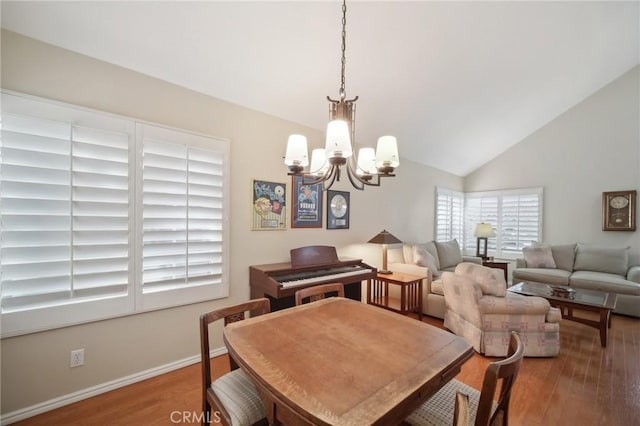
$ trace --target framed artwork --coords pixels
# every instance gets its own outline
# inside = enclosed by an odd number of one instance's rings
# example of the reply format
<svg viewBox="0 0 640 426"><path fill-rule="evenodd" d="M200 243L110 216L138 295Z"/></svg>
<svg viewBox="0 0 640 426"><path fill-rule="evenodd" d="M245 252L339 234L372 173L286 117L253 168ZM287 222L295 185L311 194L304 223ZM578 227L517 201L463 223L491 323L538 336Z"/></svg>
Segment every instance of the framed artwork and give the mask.
<svg viewBox="0 0 640 426"><path fill-rule="evenodd" d="M252 230L285 230L287 225L286 211L286 183L272 182L254 179L252 182L252 207L251 212Z"/></svg>
<svg viewBox="0 0 640 426"><path fill-rule="evenodd" d="M635 231L636 227L636 190L629 190L625 191L603 192L603 231Z"/></svg>
<svg viewBox="0 0 640 426"><path fill-rule="evenodd" d="M292 218L292 228L322 228L323 196L322 182L314 184L305 183L304 176L292 176L292 196L291 200Z"/></svg>
<svg viewBox="0 0 640 426"><path fill-rule="evenodd" d="M327 190L327 222L326 229L349 229L349 216L350 212L349 197L349 192Z"/></svg>

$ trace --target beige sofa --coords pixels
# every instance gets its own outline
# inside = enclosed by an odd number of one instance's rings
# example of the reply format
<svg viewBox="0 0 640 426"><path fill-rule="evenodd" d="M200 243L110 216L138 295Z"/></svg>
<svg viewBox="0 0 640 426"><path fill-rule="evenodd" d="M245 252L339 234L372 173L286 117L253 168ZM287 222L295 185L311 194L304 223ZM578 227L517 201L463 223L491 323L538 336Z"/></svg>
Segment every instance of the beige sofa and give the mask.
<svg viewBox="0 0 640 426"><path fill-rule="evenodd" d="M423 280L423 313L435 317L444 319L446 310L441 277L442 273L446 271L453 272L458 264L465 262L470 262L482 265L482 259L477 257L462 256L459 245L456 240L446 242L438 242L432 241L420 244L414 243L406 243L397 248L388 249L388 267L390 271L424 276L428 277Z"/></svg>
<svg viewBox="0 0 640 426"><path fill-rule="evenodd" d="M556 285L568 285L574 288L596 290L617 293L617 303L614 312L635 317L640 317L640 266L629 266L628 253L628 248L608 248L582 244L569 244L567 245L541 245L523 249L525 258L517 259L515 268L513 272L513 283L524 281L530 281Z"/></svg>

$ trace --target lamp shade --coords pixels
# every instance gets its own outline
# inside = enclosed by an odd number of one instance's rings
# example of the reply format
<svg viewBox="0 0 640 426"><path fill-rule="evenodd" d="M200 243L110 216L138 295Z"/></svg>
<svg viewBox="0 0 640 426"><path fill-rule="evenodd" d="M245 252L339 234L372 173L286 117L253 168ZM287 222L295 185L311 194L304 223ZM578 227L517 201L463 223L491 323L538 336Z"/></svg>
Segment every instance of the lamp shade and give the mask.
<svg viewBox="0 0 640 426"><path fill-rule="evenodd" d="M385 244L393 244L402 243L402 241L397 238L387 231L383 230L378 234L368 241L368 243Z"/></svg>
<svg viewBox="0 0 640 426"><path fill-rule="evenodd" d="M325 150L327 158L341 157L348 158L352 156L352 150L348 122L341 120L333 120L328 123L327 129Z"/></svg>
<svg viewBox="0 0 640 426"><path fill-rule="evenodd" d="M361 148L358 153L358 157L357 168L356 173L361 176L367 174L373 174L377 173L376 163L375 156L375 150L369 146L365 148Z"/></svg>
<svg viewBox="0 0 640 426"><path fill-rule="evenodd" d="M496 234L490 223L481 223L477 224L474 232L474 236L476 237L483 238L494 237L497 235Z"/></svg>
<svg viewBox="0 0 640 426"><path fill-rule="evenodd" d="M320 175L324 174L327 170L329 168L329 164L326 157L325 150L321 148L317 148L312 151L310 170L309 168L310 174Z"/></svg>
<svg viewBox="0 0 640 426"><path fill-rule="evenodd" d="M376 154L376 165L378 168L387 167L392 167L394 168L399 166L399 158L397 146L397 141L395 137L391 136L383 136L378 139Z"/></svg>
<svg viewBox="0 0 640 426"><path fill-rule="evenodd" d="M287 146L284 163L289 166L298 166L305 167L309 164L307 146L307 140L305 136L297 134L289 135Z"/></svg>

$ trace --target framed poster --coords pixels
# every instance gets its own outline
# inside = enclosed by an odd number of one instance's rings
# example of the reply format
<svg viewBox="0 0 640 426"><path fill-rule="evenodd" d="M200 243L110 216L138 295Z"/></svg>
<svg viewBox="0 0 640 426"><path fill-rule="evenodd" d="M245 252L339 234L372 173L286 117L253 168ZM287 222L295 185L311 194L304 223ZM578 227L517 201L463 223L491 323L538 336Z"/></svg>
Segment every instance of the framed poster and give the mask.
<svg viewBox="0 0 640 426"><path fill-rule="evenodd" d="M349 192L327 190L327 222L326 229L349 229L349 216L350 212L349 197Z"/></svg>
<svg viewBox="0 0 640 426"><path fill-rule="evenodd" d="M322 228L323 194L322 183L311 184L305 183L303 176L292 176L292 196L291 200L292 216L292 228Z"/></svg>
<svg viewBox="0 0 640 426"><path fill-rule="evenodd" d="M636 227L636 196L637 194L635 190L603 192L603 231L635 231Z"/></svg>
<svg viewBox="0 0 640 426"><path fill-rule="evenodd" d="M254 179L252 182L252 208L251 212L252 230L285 230L287 225L286 211L286 183L272 182Z"/></svg>

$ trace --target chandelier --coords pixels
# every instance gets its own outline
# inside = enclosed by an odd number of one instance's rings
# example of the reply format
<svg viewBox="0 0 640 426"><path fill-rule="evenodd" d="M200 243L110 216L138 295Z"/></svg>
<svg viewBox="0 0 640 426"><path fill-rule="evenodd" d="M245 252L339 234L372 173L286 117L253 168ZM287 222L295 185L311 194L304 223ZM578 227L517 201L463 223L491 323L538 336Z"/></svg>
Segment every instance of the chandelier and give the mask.
<svg viewBox="0 0 640 426"><path fill-rule="evenodd" d="M385 177L393 177L395 168L399 166L399 160L396 137L390 136L383 136L378 139L376 150L369 147L361 148L356 158L353 148L355 141L355 115L357 96L352 99L346 99L345 83L346 47L346 0L343 0L342 10L341 79L341 85L339 91L339 99L335 100L327 96L329 103L329 116L330 120L327 126L325 149L313 149L309 170L304 169L309 165L309 161L306 136L295 134L289 136L284 161L289 170L288 175L302 176L305 184L314 184L322 182L325 190L331 188L334 182L340 180L343 165L349 180L355 189L362 190L367 186L380 186L380 178Z"/></svg>

